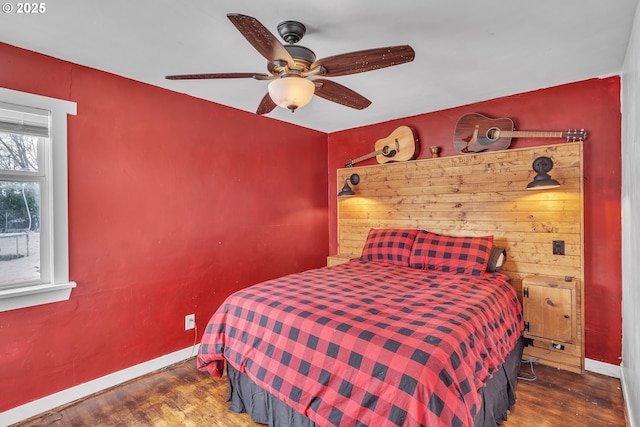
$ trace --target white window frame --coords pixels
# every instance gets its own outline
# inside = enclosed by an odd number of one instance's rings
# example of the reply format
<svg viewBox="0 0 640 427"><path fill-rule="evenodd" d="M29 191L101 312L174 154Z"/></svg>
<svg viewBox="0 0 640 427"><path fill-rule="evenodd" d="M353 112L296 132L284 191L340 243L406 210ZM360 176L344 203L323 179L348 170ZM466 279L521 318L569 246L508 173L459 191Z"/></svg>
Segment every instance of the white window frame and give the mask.
<svg viewBox="0 0 640 427"><path fill-rule="evenodd" d="M51 221L50 239L41 239L41 244L47 244L50 257L50 279L48 283L30 284L0 290L0 312L60 301L68 300L76 283L69 280L68 217L67 142L67 115L76 115L77 109L75 102L67 101L8 89L0 87L0 101L7 103L47 110L51 113L49 152L44 157L46 162L45 169L49 175L48 188L41 189L42 197L48 197L50 201L49 213Z"/></svg>

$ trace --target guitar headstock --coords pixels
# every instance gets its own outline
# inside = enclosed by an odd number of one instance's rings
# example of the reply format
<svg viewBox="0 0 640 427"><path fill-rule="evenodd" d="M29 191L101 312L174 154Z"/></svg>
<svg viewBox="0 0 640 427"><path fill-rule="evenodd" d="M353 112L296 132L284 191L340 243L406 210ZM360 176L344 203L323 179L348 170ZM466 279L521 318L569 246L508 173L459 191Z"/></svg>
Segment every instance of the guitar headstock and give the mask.
<svg viewBox="0 0 640 427"><path fill-rule="evenodd" d="M354 162L352 161L354 160L347 160L349 161L345 162L345 168L349 168L353 167Z"/></svg>
<svg viewBox="0 0 640 427"><path fill-rule="evenodd" d="M583 129L578 130L574 129L573 131L571 130L562 133L562 138L566 139L567 142L583 141L586 140L587 136L587 132Z"/></svg>

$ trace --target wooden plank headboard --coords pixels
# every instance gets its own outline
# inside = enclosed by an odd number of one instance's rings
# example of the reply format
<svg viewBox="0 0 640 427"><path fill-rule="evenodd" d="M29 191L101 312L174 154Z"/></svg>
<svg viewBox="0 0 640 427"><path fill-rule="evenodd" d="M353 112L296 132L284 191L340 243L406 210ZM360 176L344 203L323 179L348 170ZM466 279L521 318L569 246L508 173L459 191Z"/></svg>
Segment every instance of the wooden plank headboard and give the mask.
<svg viewBox="0 0 640 427"><path fill-rule="evenodd" d="M494 245L507 248L507 260L502 271L511 277L515 288L520 294L523 278L533 275L553 276L559 278L572 277L577 285L576 295L578 307L582 307L583 259L583 197L582 142L518 149L514 149L369 166L339 169L336 194L352 173L359 173L360 181L357 186L352 186L357 196L339 199L337 209L339 250L341 255L360 255L370 228L416 228L453 236L474 235L494 235ZM549 190L526 190L527 185L535 175L531 165L538 156L549 156L555 164L549 175L560 183L561 187ZM583 322L579 320L578 347L573 350L581 356L580 371L583 363ZM552 255L552 243L555 239L565 241L565 255Z"/></svg>

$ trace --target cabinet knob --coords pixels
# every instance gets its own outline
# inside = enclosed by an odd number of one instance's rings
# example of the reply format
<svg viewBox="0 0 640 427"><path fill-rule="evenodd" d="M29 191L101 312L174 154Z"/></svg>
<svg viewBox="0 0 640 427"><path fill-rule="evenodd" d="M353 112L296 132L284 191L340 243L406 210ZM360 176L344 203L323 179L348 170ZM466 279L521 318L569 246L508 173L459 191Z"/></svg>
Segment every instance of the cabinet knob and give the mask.
<svg viewBox="0 0 640 427"><path fill-rule="evenodd" d="M547 304L553 307L555 307L555 305L551 299L550 298L546 298L545 301Z"/></svg>
<svg viewBox="0 0 640 427"><path fill-rule="evenodd" d="M565 314L564 317L565 319L569 319L571 317L567 314Z"/></svg>

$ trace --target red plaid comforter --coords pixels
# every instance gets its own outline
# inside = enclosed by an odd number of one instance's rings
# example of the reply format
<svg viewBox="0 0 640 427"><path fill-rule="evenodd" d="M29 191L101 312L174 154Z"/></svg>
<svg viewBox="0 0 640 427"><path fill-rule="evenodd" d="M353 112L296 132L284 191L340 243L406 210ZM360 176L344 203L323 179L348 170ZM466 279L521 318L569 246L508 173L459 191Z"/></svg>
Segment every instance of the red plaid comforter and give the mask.
<svg viewBox="0 0 640 427"><path fill-rule="evenodd" d="M225 360L265 389L322 426L471 426L482 401L478 391L504 360L522 332L523 326L520 303L506 276L497 273L478 276L434 272L373 262L351 261L342 265L306 271L261 283L232 294L213 316L202 339L198 357L198 367L217 377L222 375Z"/></svg>

